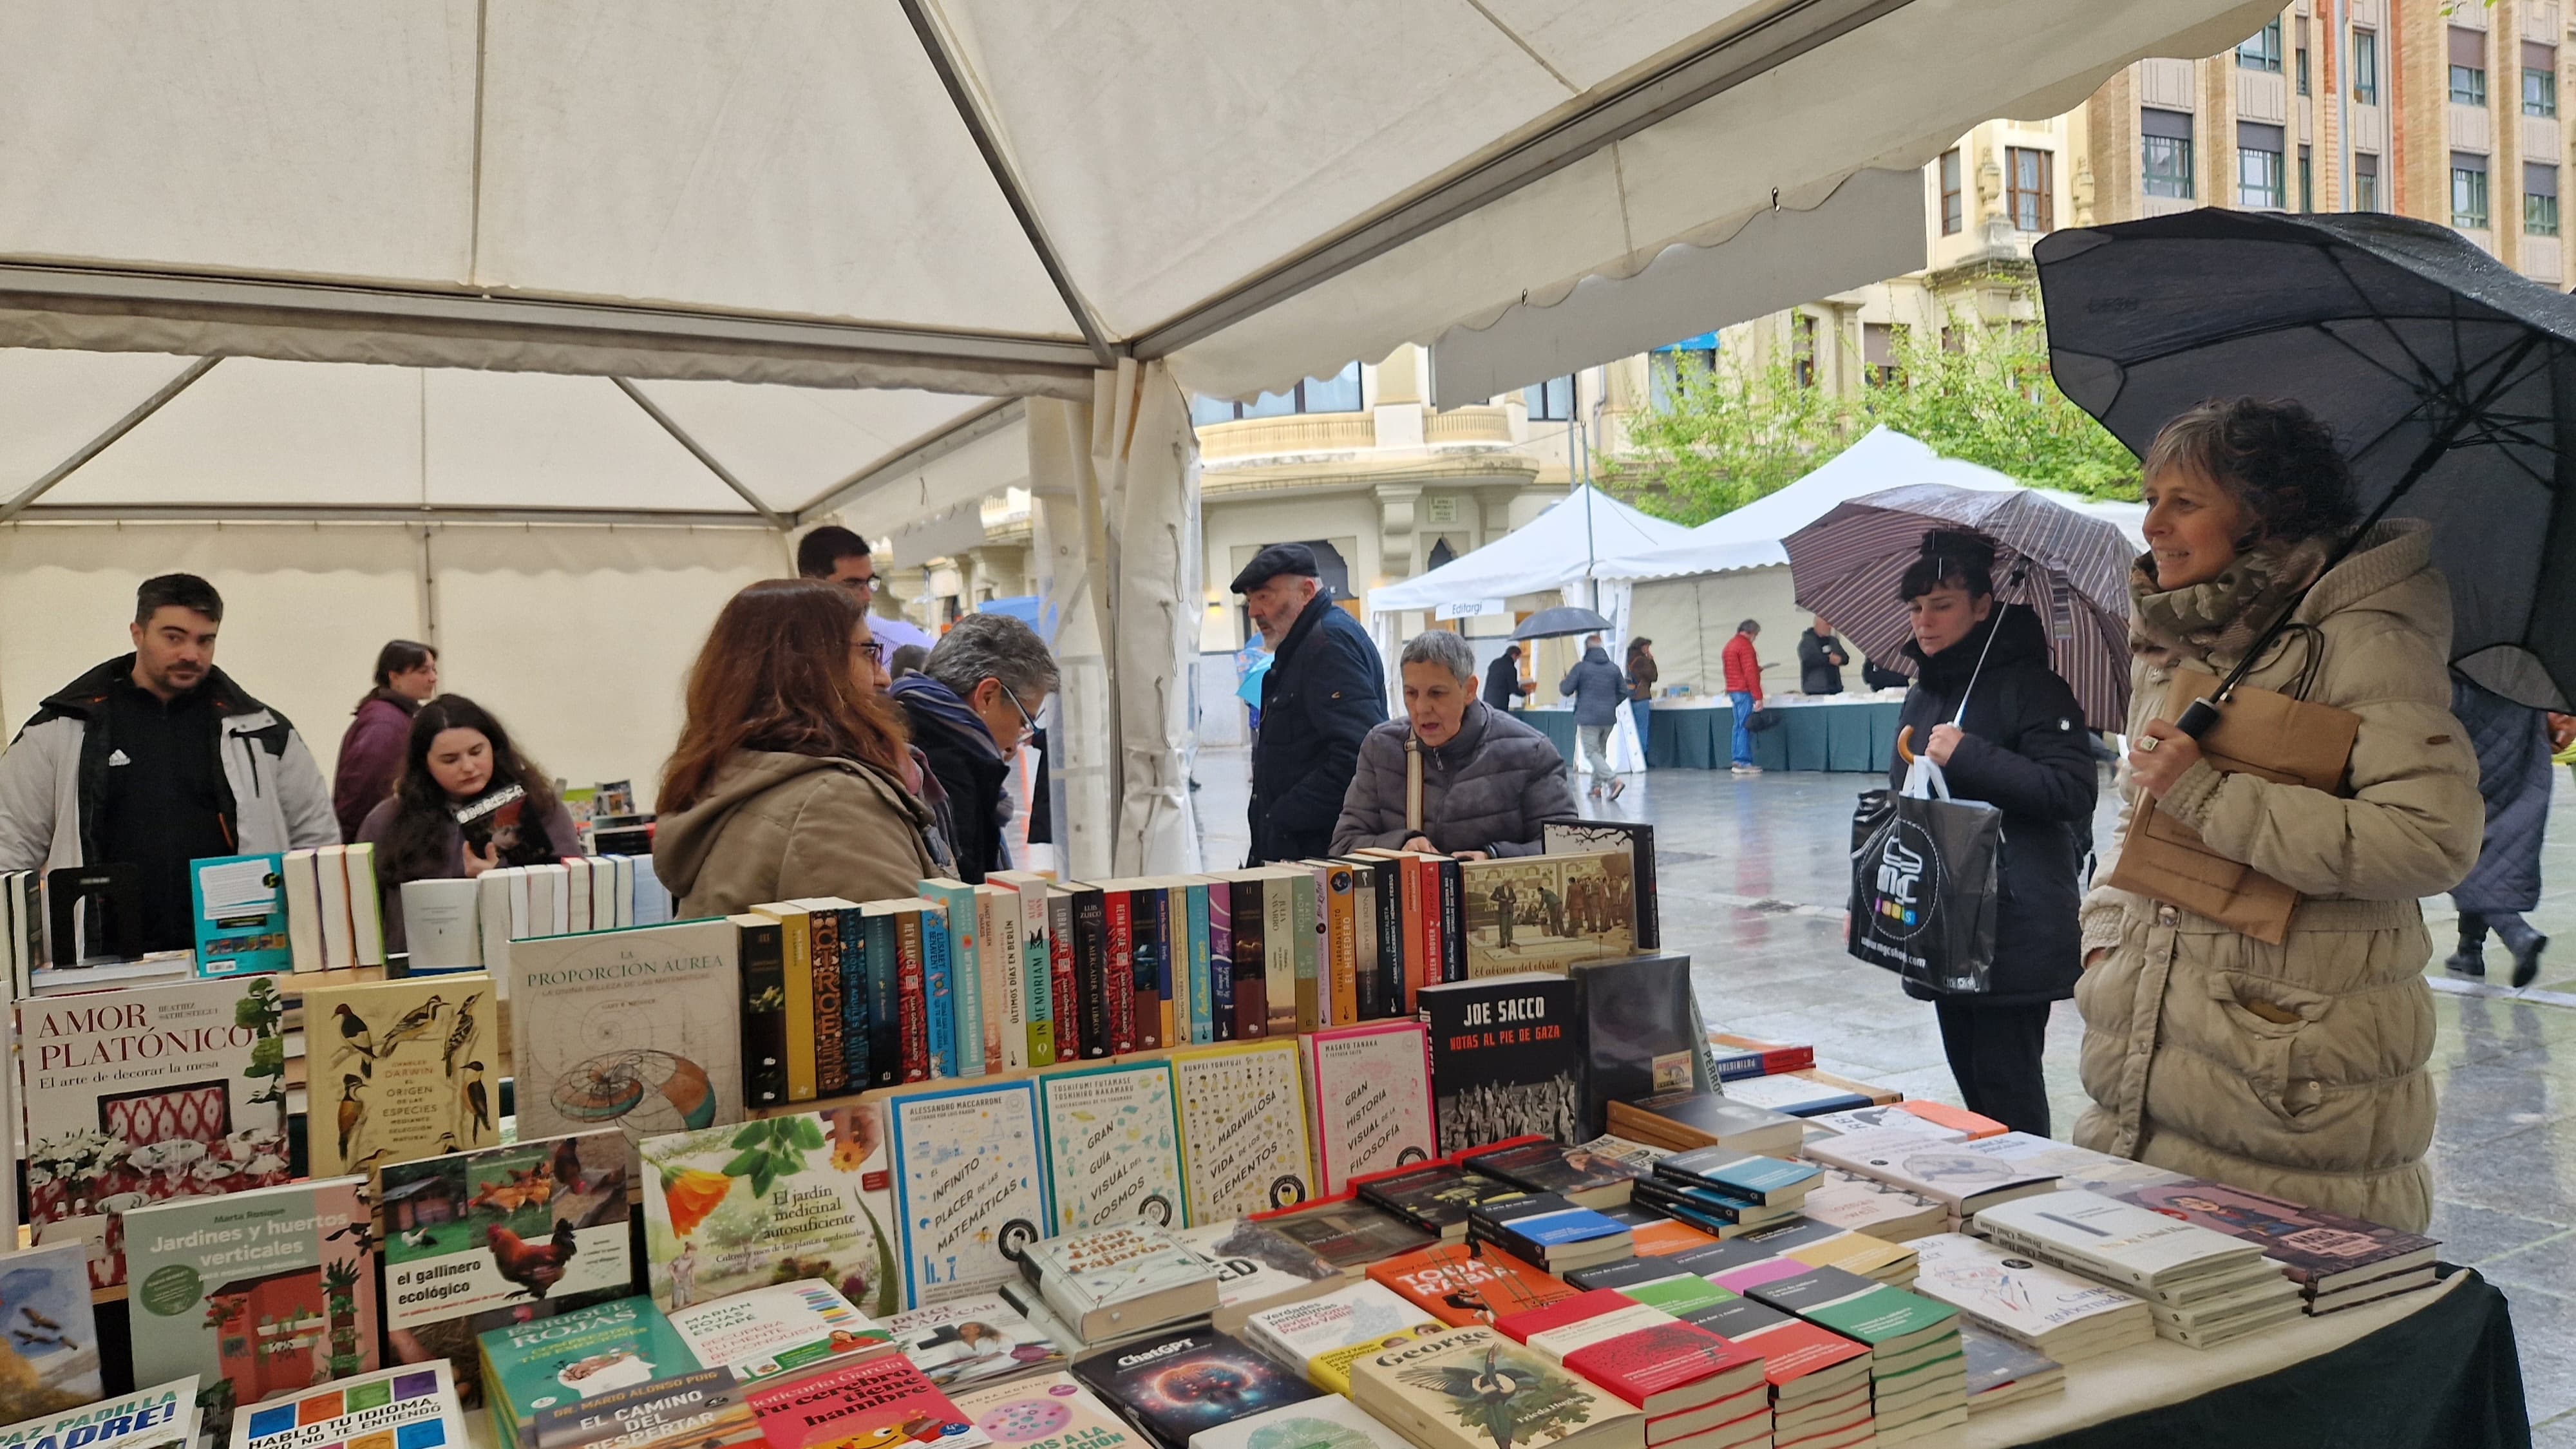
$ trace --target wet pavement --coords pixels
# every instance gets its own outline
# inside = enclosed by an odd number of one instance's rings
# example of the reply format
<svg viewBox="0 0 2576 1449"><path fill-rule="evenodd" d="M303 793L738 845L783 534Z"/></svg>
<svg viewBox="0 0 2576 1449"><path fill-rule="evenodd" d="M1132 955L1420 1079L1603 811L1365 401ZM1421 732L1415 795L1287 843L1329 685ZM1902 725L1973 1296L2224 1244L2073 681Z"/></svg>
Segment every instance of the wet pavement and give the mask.
<svg viewBox="0 0 2576 1449"><path fill-rule="evenodd" d="M1665 947L1690 954L1701 1009L1714 1029L1814 1046L1820 1067L1923 1097L1957 1103L1930 1007L1905 997L1892 977L1843 954L1842 917L1851 811L1865 776L1782 773L1740 780L1722 772L1673 770L1633 776L1619 801L1586 803L1589 812L1655 823ZM2424 903L2433 938L2438 1031L2433 1062L2441 1102L2431 1163L2437 1200L2431 1232L2445 1242L2444 1259L2476 1267L2510 1296L2537 1445L2576 1449L2576 784L2558 776L2543 864L2544 897L2531 922L2559 940L2530 992L2509 991L2510 957L2490 940L2488 985L2449 979L2439 963L2456 942L2448 900ZM1245 753L1208 751L1199 760L1197 802L1210 866L1224 869L1244 854ZM2052 1015L2046 1062L2056 1134L2066 1136L2086 1100L2075 1074L2083 1023L2069 1001ZM2107 844L2115 806L2106 787L2095 836Z"/></svg>

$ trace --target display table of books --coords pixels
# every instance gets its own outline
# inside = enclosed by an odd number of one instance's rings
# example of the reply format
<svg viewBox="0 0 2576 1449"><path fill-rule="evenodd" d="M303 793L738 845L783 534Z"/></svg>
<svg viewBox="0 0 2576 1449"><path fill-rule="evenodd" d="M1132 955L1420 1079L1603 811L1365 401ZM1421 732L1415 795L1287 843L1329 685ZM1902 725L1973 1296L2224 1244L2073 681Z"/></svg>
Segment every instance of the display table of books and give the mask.
<svg viewBox="0 0 2576 1449"><path fill-rule="evenodd" d="M1780 724L1754 735L1754 762L1769 770L1883 773L1892 754L1900 701L1865 699L1769 700ZM1731 763L1732 711L1726 699L1662 698L1652 701L1646 757L1649 768L1724 769ZM1541 708L1521 711L1518 716L1550 736L1568 761L1578 758L1570 708Z"/></svg>

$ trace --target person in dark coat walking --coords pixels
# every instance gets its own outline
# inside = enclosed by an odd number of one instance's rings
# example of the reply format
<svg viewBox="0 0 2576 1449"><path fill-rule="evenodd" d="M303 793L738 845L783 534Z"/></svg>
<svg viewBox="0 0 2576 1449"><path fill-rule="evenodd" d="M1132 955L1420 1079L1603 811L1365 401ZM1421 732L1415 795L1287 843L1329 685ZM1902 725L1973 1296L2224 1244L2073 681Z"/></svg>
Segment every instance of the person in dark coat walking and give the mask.
<svg viewBox="0 0 2576 1449"><path fill-rule="evenodd" d="M1534 691L1534 684L1523 683L1520 677L1519 662L1522 656L1521 645L1513 643L1487 667L1482 701L1495 710L1509 711L1518 699Z"/></svg>
<svg viewBox="0 0 2576 1449"><path fill-rule="evenodd" d="M1273 662L1262 681L1259 725L1252 751L1252 787L1248 811L1251 865L1326 855L1357 763L1361 742L1389 714L1382 661L1364 629L1323 592L1313 551L1301 544L1278 544L1265 548L1231 581L1231 591L1243 595L1253 624L1273 651Z"/></svg>
<svg viewBox="0 0 2576 1449"><path fill-rule="evenodd" d="M1627 679L1619 667L1611 662L1599 633L1585 637L1585 653L1559 684L1560 693L1572 699L1578 745L1592 775L1587 794L1600 799L1606 790L1612 799L1624 790L1624 781L1615 774L1610 760L1609 741L1616 724L1618 706L1627 695Z"/></svg>
<svg viewBox="0 0 2576 1449"><path fill-rule="evenodd" d="M1797 647L1801 693L1811 696L1837 695L1843 692L1842 667L1848 663L1848 651L1827 620L1818 615L1813 621L1811 629L1800 634Z"/></svg>
<svg viewBox="0 0 2576 1449"><path fill-rule="evenodd" d="M1935 531L1901 580L1900 595L1909 608L1919 677L1900 710L1899 737L1942 768L1952 798L1993 804L2002 811L1994 967L1985 993L1937 995L1908 981L1907 994L1934 1002L1948 1062L1967 1106L2015 1130L2047 1136L2051 1120L2041 1061L2052 1002L2071 997L2081 971L2078 875L2097 795L2097 773L2082 713L2069 685L2050 668L2044 629L2029 608L1997 604L1990 577L1992 546L1977 536ZM1900 759L1891 766L1890 784L1901 786L1907 765Z"/></svg>
<svg viewBox="0 0 2576 1449"><path fill-rule="evenodd" d="M2444 963L2449 971L2475 977L2484 975L2483 949L2490 929L2512 954L2514 988L2527 987L2537 976L2541 954L2549 939L2522 919L2539 901L2541 852L2553 782L2550 739L2544 712L2507 700L2454 673L2452 680L2452 712L2465 728L2477 756L2485 817L2480 853L2469 873L2450 893L2459 913L2459 947Z"/></svg>

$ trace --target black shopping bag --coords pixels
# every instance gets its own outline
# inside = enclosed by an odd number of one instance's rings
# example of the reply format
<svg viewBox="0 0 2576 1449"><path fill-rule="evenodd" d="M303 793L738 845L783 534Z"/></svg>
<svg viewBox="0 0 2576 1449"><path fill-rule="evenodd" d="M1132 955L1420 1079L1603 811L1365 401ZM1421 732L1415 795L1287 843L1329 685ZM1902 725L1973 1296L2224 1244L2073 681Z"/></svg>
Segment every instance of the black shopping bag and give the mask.
<svg viewBox="0 0 2576 1449"><path fill-rule="evenodd" d="M1938 994L1975 994L1988 990L1995 949L2001 811L1988 804L1951 800L1937 767L1919 759L1903 790L1864 792L1854 818L1848 953Z"/></svg>

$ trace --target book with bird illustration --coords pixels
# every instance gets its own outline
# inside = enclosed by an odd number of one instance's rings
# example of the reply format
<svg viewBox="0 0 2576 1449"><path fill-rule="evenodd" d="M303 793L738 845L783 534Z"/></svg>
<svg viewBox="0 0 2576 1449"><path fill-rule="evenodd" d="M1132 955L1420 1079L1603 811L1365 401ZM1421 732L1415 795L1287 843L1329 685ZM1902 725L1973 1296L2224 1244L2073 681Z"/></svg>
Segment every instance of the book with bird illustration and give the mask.
<svg viewBox="0 0 2576 1449"><path fill-rule="evenodd" d="M234 1410L281 1394L375 1370L380 1338L371 1214L363 1199L366 1178L352 1174L209 1198L181 1199L129 1210L124 1222L131 1287L127 1304L133 1372L137 1382L162 1382L193 1374L199 1379L198 1403L207 1432L218 1442L229 1437Z"/></svg>
<svg viewBox="0 0 2576 1449"><path fill-rule="evenodd" d="M788 1278L824 1280L861 1307L877 1307L896 1263L892 1227L863 1190L877 1145L879 1114L855 1108L775 1116L743 1124L648 1138L642 1144L645 1239L652 1295L666 1309L676 1310Z"/></svg>
<svg viewBox="0 0 2576 1449"><path fill-rule="evenodd" d="M479 973L330 986L315 984L304 990L309 1100L305 1129L309 1168L316 1176L365 1171L443 1153L474 1151L499 1144L497 1103L500 1078L497 1019L490 977Z"/></svg>
<svg viewBox="0 0 2576 1449"><path fill-rule="evenodd" d="M1353 1363L1351 1374L1353 1400L1424 1449L1502 1449L1545 1444L1571 1449L1642 1449L1645 1417L1544 1356L1485 1327L1470 1327L1392 1347Z"/></svg>
<svg viewBox="0 0 2576 1449"><path fill-rule="evenodd" d="M645 1137L739 1123L744 1117L738 927L720 918L512 942L510 957L515 1115L521 1136L548 1136L614 1125L638 1144Z"/></svg>
<svg viewBox="0 0 2576 1449"><path fill-rule="evenodd" d="M481 1403L482 1387L477 1337L490 1329L532 1321L635 1292L628 1233L629 1151L621 1133L603 1130L393 1164L381 1170L377 1203L385 1257L384 1295L389 1351L399 1362L449 1361L461 1401L469 1408Z"/></svg>
<svg viewBox="0 0 2576 1449"><path fill-rule="evenodd" d="M85 1249L78 1243L63 1243L0 1255L0 1421L8 1423L74 1408L102 1396L101 1353L95 1330Z"/></svg>

